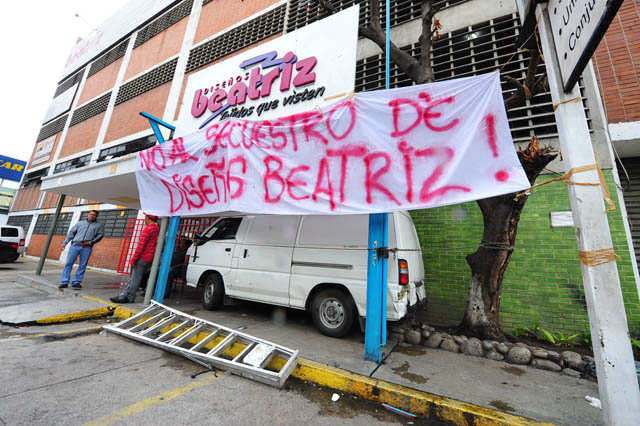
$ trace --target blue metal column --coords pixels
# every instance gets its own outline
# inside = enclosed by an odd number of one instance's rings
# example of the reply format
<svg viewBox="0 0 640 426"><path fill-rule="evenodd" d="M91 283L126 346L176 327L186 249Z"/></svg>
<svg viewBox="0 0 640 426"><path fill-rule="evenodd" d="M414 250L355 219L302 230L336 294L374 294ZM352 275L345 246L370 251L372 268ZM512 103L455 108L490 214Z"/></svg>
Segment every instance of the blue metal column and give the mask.
<svg viewBox="0 0 640 426"><path fill-rule="evenodd" d="M386 253L379 253L376 249L388 246L388 217L387 213L369 215L368 261L367 280L367 299L365 341L365 359L382 363L382 348L386 343L386 310L387 304L386 300L387 286L387 260ZM386 36L385 47L385 88L389 90L390 48L390 0L386 0L385 25Z"/></svg>
<svg viewBox="0 0 640 426"><path fill-rule="evenodd" d="M160 270L159 270L153 299L160 303L163 303L165 291L176 239L177 234L180 222L180 216L172 216L170 221L161 262ZM145 112L140 112L140 115L148 119L156 137L159 143L164 143L165 139L160 130L159 125L169 129L172 135L176 128L172 125L165 122Z"/></svg>

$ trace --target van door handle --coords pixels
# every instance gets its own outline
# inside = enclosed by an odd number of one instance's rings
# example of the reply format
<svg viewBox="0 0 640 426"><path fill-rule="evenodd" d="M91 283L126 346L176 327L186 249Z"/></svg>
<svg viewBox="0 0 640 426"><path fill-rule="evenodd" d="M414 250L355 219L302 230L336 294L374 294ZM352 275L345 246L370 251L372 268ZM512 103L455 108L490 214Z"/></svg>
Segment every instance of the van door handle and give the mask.
<svg viewBox="0 0 640 426"><path fill-rule="evenodd" d="M231 248L227 247L226 249L225 247L225 252L231 252Z"/></svg>
<svg viewBox="0 0 640 426"><path fill-rule="evenodd" d="M244 251L243 258L246 258L247 257L247 253L248 251L246 248Z"/></svg>

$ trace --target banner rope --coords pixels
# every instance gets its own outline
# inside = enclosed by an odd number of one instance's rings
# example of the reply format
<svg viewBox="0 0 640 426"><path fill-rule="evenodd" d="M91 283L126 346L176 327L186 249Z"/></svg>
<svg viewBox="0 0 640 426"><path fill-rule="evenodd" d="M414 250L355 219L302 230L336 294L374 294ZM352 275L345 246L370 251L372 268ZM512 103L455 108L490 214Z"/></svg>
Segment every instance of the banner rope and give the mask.
<svg viewBox="0 0 640 426"><path fill-rule="evenodd" d="M565 104L575 102L581 102L583 98L579 97L575 97L577 98L574 98L560 102L557 104L553 105L553 111L555 112L560 105Z"/></svg>
<svg viewBox="0 0 640 426"><path fill-rule="evenodd" d="M580 262L587 266L591 267L606 263L617 261L618 260L622 260L620 256L616 254L613 248L608 248L610 249L606 249L591 251L579 251Z"/></svg>

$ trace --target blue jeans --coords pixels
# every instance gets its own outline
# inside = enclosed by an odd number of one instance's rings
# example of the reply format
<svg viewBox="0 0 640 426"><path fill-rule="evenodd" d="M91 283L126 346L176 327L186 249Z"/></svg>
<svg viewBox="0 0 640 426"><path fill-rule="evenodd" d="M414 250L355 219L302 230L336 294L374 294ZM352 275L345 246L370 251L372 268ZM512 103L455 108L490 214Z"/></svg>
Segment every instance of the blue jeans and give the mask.
<svg viewBox="0 0 640 426"><path fill-rule="evenodd" d="M69 251L64 270L63 271L61 279L61 284L68 284L70 280L72 268L78 256L80 256L79 265L72 283L72 285L76 285L82 282L85 272L92 250L92 246L83 247L80 245L70 245Z"/></svg>

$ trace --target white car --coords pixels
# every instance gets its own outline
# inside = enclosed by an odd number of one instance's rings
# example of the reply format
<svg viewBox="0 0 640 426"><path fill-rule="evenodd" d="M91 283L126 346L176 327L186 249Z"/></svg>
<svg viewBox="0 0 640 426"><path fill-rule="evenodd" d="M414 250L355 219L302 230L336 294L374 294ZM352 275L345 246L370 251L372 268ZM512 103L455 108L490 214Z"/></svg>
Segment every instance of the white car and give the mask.
<svg viewBox="0 0 640 426"><path fill-rule="evenodd" d="M19 226L3 225L0 228L0 263L15 262L25 250L25 237L23 228Z"/></svg>
<svg viewBox="0 0 640 426"><path fill-rule="evenodd" d="M247 215L221 218L204 231L188 250L187 285L203 287L202 304L207 309L219 309L228 297L312 311L315 326L325 335L340 337L348 333L356 319L364 320L366 313L368 215L322 216ZM426 300L423 262L416 230L408 212L389 213L389 246L387 294L387 319L393 321L402 319L411 307Z"/></svg>

